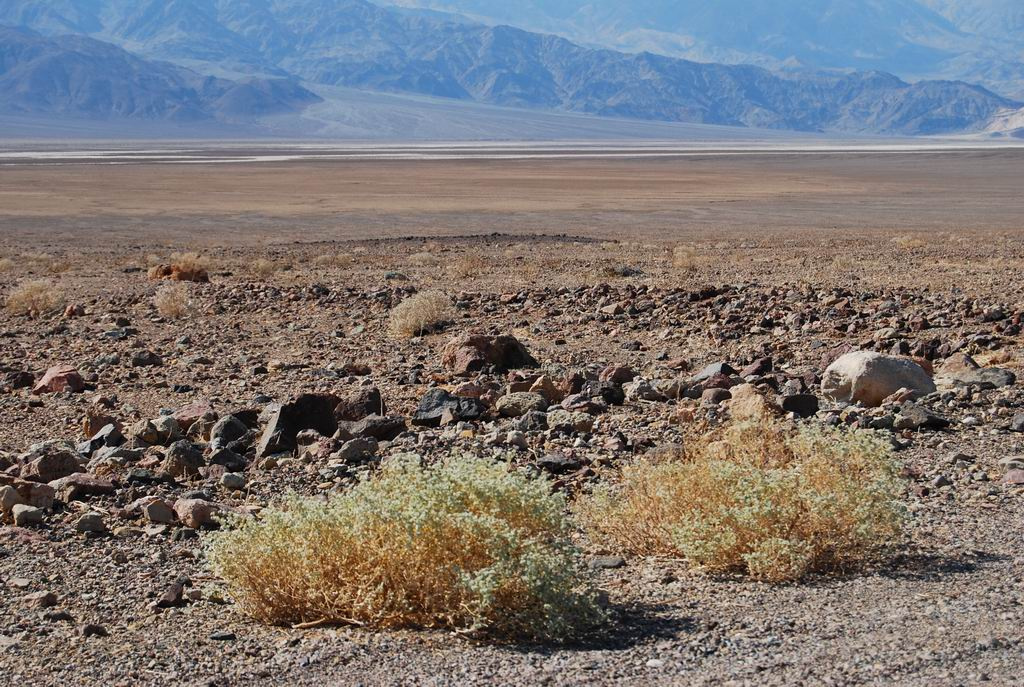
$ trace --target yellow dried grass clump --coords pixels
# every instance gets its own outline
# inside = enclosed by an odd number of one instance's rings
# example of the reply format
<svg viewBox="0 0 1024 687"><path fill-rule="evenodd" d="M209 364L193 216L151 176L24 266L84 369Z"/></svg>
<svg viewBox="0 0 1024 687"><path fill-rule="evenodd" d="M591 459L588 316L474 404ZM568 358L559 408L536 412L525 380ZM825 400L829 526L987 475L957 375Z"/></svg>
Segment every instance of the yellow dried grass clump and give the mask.
<svg viewBox="0 0 1024 687"><path fill-rule="evenodd" d="M389 318L389 329L392 335L398 338L410 338L428 333L438 328L451 317L451 301L447 295L438 291L426 291L408 298L393 309Z"/></svg>
<svg viewBox="0 0 1024 687"><path fill-rule="evenodd" d="M52 282L45 280L33 280L20 283L8 296L5 303L6 309L12 314L36 317L43 315L60 307L64 301L63 292Z"/></svg>
<svg viewBox="0 0 1024 687"><path fill-rule="evenodd" d="M619 487L602 487L578 504L579 514L596 536L634 554L681 556L713 573L740 573L765 582L793 581L812 573L842 572L855 569L876 558L899 534L902 520L901 487L895 463L886 444L876 437L827 429L789 429L767 422L735 425L685 451L678 451L659 460L644 459L624 469Z"/></svg>
<svg viewBox="0 0 1024 687"><path fill-rule="evenodd" d="M354 624L380 628L442 628L499 638L566 639L594 625L603 617L570 540L564 501L545 480L532 480L500 463L475 457L455 457L434 467L423 467L417 456L397 456L386 463L378 475L363 480L352 489L325 502L294 497L233 529L210 535L208 554L213 570L226 581L232 598L250 615L263 622L281 625Z"/></svg>
<svg viewBox="0 0 1024 687"><path fill-rule="evenodd" d="M247 269L250 274L256 277L265 279L271 276L278 271L280 265L268 259L260 258L248 263Z"/></svg>
<svg viewBox="0 0 1024 687"><path fill-rule="evenodd" d="M192 312L192 303L189 288L184 282L171 282L163 285L157 290L154 299L154 304L158 312L162 317L173 320L184 318Z"/></svg>

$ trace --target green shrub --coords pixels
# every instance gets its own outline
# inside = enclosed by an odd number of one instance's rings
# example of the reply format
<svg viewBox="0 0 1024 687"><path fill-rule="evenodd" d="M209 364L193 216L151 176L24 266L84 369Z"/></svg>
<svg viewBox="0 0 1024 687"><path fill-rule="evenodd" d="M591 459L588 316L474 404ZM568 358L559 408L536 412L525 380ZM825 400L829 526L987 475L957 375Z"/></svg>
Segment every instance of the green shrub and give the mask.
<svg viewBox="0 0 1024 687"><path fill-rule="evenodd" d="M790 430L771 424L734 425L719 436L701 442L692 450L640 461L624 469L619 487L604 487L582 500L577 509L596 535L632 553L681 556L713 573L741 572L761 581L778 582L796 580L812 572L843 572L859 567L878 556L900 532L902 486L887 444L872 436L825 429Z"/></svg>
<svg viewBox="0 0 1024 687"><path fill-rule="evenodd" d="M576 549L570 544L564 499L551 493L549 483L509 471L506 465L478 458L454 458L428 469L414 456L391 458L377 475L324 502L295 497L232 530L212 534L208 552L213 569L226 581L232 596L253 618L273 624L352 623L381 628L444 628L494 637L563 640L600 621L603 616L580 568Z"/></svg>

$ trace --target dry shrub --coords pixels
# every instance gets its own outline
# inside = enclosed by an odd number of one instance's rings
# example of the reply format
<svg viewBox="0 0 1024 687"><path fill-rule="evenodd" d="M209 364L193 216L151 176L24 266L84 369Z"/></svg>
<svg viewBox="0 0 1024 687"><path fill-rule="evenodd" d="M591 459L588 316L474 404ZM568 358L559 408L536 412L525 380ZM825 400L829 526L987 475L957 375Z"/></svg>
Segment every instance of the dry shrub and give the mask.
<svg viewBox="0 0 1024 687"><path fill-rule="evenodd" d="M532 480L500 463L474 457L454 458L431 468L422 467L418 457L405 455L389 459L379 474L326 501L292 498L233 529L210 535L208 554L214 571L226 581L232 597L250 616L269 624L357 624L380 628L443 628L500 638L565 639L593 625L603 617L579 564L577 552L570 542L564 499L554 494L546 480Z"/></svg>
<svg viewBox="0 0 1024 687"><path fill-rule="evenodd" d="M189 315L192 309L192 305L189 288L183 282L166 283L158 289L154 297L154 304L159 314L168 319L180 319Z"/></svg>
<svg viewBox="0 0 1024 687"><path fill-rule="evenodd" d="M795 431L771 423L735 425L703 441L692 451L681 451L662 460L643 459L624 469L619 488L603 487L579 503L579 513L597 536L637 555L659 554L681 556L713 573L744 573L757 580L779 582L795 580L813 572L841 572L854 569L877 557L899 533L902 519L901 484L887 444L871 435L805 427Z"/></svg>
<svg viewBox="0 0 1024 687"><path fill-rule="evenodd" d="M170 260L171 266L183 272L190 272L194 273L207 272L212 268L212 264L210 260L204 256L194 252L188 252L180 253L176 252L171 255Z"/></svg>
<svg viewBox="0 0 1024 687"><path fill-rule="evenodd" d="M4 307L12 314L37 317L57 309L63 304L64 298L63 292L51 282L46 280L35 280L20 283L8 296Z"/></svg>
<svg viewBox="0 0 1024 687"><path fill-rule="evenodd" d="M313 260L314 266L325 268L343 267L351 265L354 261L351 255L342 253L336 254L326 254L316 256Z"/></svg>
<svg viewBox="0 0 1024 687"><path fill-rule="evenodd" d="M475 277L487 271L490 266L488 260L483 256L476 253L462 255L452 262L449 266L450 271L455 277L465 279Z"/></svg>
<svg viewBox="0 0 1024 687"><path fill-rule="evenodd" d="M415 266L424 267L434 267L440 265L440 257L428 251L424 251L413 254L409 257L409 262Z"/></svg>
<svg viewBox="0 0 1024 687"><path fill-rule="evenodd" d="M451 301L444 293L437 291L426 291L408 298L393 309L389 318L389 329L393 336L400 338L410 338L428 333L438 328L451 317Z"/></svg>
<svg viewBox="0 0 1024 687"><path fill-rule="evenodd" d="M261 258L247 264L247 269L253 276L264 279L268 278L274 274L279 268L278 264L270 260Z"/></svg>
<svg viewBox="0 0 1024 687"><path fill-rule="evenodd" d="M38 253L24 253L21 257L22 262L31 269L46 272L52 274L60 274L68 271L71 267L71 261L64 257L57 257L47 253L40 252Z"/></svg>
<svg viewBox="0 0 1024 687"><path fill-rule="evenodd" d="M696 267L697 257L697 253L692 247L679 245L673 248L672 255L672 266L677 269L684 270L691 270Z"/></svg>
<svg viewBox="0 0 1024 687"><path fill-rule="evenodd" d="M0 272L6 272L10 271L15 267L15 263L12 259L8 258L2 258L0 261Z"/></svg>
<svg viewBox="0 0 1024 687"><path fill-rule="evenodd" d="M892 242L898 247L905 250L911 250L923 248L928 244L923 239L908 235L893 237Z"/></svg>

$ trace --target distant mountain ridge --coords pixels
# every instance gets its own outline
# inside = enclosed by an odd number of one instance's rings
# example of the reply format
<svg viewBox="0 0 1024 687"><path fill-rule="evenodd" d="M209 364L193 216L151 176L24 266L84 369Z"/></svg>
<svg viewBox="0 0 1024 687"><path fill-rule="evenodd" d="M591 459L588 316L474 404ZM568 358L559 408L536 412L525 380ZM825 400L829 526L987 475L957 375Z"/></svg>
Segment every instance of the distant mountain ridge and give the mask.
<svg viewBox="0 0 1024 687"><path fill-rule="evenodd" d="M46 38L25 29L0 27L0 112L11 114L30 114L35 113L92 118L113 118L185 121L210 119L229 122L245 121L262 115L297 111L308 104L319 101L318 96L288 81L259 79L240 82L204 76L173 65L143 60L113 45L81 36L65 36L58 39Z"/></svg>
<svg viewBox="0 0 1024 687"><path fill-rule="evenodd" d="M202 102L187 98L168 107L168 113L200 111L219 118L275 112L275 108L298 110L313 101L297 80L314 90L320 85L458 99L480 103L656 121L687 122L795 130L916 135L984 131L1022 105L972 84L948 81L908 83L883 72L778 74L749 65L705 64L647 53L635 54L582 47L560 37L421 12L400 11L359 0L29 0L9 0L0 9L0 23L18 23L52 35L73 31L114 43L149 60L165 60L210 74L257 76L252 82L213 80L209 85L166 73L170 66L148 63L171 95L189 87ZM136 76L142 68L123 57L119 69ZM127 80L139 89L152 82L133 77ZM124 101L114 111L130 108Z"/></svg>
<svg viewBox="0 0 1024 687"><path fill-rule="evenodd" d="M509 23L528 29L559 34L577 42L631 52L647 51L706 62L745 63L776 69L786 67L858 69L891 72L910 79L959 79L985 86L1002 94L1024 98L1024 3L1019 0L714 0L553 0L389 0L396 5L448 11L463 14L491 25Z"/></svg>

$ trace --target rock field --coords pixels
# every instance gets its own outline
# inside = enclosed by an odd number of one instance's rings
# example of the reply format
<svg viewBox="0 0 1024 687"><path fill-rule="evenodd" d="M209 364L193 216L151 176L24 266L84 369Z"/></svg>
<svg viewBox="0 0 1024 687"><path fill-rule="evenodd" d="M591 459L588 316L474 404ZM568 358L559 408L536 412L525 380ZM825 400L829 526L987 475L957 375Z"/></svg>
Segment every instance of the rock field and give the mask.
<svg viewBox="0 0 1024 687"><path fill-rule="evenodd" d="M983 269L984 279L957 279L937 266L924 279L906 279L906 264L931 260L916 243L861 244L849 262L806 248L802 259L787 263L786 246L772 247L770 265L668 248L549 237L522 255L522 239L498 236L472 239L360 242L209 251L208 283L187 282L187 316L161 317L153 300L173 271L146 266L147 245L129 256L100 247L16 263L0 275L4 294L26 279L44 279L63 293L58 313L34 318L0 312L0 608L0 685L525 684L1020 684L1024 679L1024 412L1020 259L994 246L988 257L1019 262ZM612 609L612 623L576 646L491 646L436 633L264 627L239 614L204 564L201 535L228 513L253 514L287 492L330 495L393 454L413 452L434 459L458 451L503 458L547 476L570 496L586 490L635 455L683 442L688 430L755 413L884 433L903 465L910 524L891 561L862 573L779 586L703 576L677 560L621 558L595 541L580 540ZM388 316L401 301L427 289L444 291L452 303L446 322L421 338L397 339L389 333Z"/></svg>

